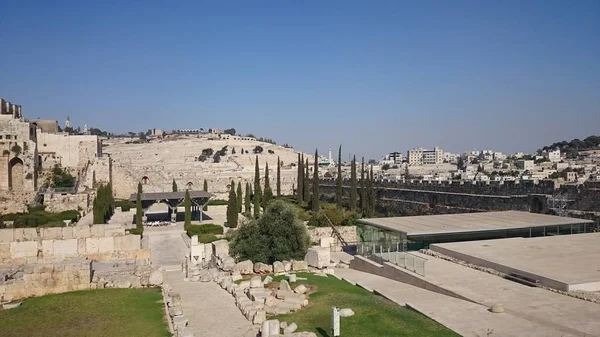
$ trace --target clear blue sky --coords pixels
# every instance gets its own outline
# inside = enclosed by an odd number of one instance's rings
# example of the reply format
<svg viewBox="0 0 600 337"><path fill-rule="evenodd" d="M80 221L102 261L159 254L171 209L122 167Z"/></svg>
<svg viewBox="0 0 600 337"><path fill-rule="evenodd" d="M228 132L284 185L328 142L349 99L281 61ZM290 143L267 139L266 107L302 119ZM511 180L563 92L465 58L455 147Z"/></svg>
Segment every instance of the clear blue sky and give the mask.
<svg viewBox="0 0 600 337"><path fill-rule="evenodd" d="M600 134L600 0L527 1L279 1L12 1L0 0L0 79L0 96L23 106L25 117L56 119L62 124L68 114L75 125L88 125L114 132L143 131L152 128L236 128L239 132L268 137L311 153L316 146L323 152L342 143L345 151L374 158L391 151L438 145L451 152L488 148L506 152L531 151L555 141Z"/></svg>

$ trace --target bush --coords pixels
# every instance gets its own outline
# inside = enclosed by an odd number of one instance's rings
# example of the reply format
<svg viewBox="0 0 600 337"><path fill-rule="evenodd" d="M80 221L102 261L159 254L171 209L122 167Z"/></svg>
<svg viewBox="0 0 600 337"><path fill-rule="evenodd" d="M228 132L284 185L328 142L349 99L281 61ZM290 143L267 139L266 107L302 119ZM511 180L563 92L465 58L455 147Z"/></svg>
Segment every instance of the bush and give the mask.
<svg viewBox="0 0 600 337"><path fill-rule="evenodd" d="M119 200L115 200L114 203L114 207L121 207L121 208L123 212L127 212L134 208L136 208L136 204L135 203L128 200L121 199Z"/></svg>
<svg viewBox="0 0 600 337"><path fill-rule="evenodd" d="M324 212L325 214L334 225L341 225L345 217L344 210L340 208L336 205L330 204L328 204L324 206Z"/></svg>
<svg viewBox="0 0 600 337"><path fill-rule="evenodd" d="M191 225L185 226L185 229L188 236L191 237L194 235L217 234L223 234L223 227L218 225L212 224L206 224L202 225Z"/></svg>
<svg viewBox="0 0 600 337"><path fill-rule="evenodd" d="M128 230L129 234L138 235L142 235L143 233L143 228L133 228Z"/></svg>
<svg viewBox="0 0 600 337"><path fill-rule="evenodd" d="M58 165L55 165L52 171L52 178L53 186L59 188L66 188L73 187L75 184L75 177L73 176L65 170L61 169Z"/></svg>
<svg viewBox="0 0 600 337"><path fill-rule="evenodd" d="M257 145L253 150L253 153L257 154L261 154L263 151L263 147Z"/></svg>
<svg viewBox="0 0 600 337"><path fill-rule="evenodd" d="M68 220L76 222L79 218L79 212L75 210L64 211L59 213L54 213L46 212L43 206L36 207L31 207L28 213L17 213L7 214L3 216L3 221L13 221L13 227L16 228L41 227L61 227L65 225L63 221Z"/></svg>
<svg viewBox="0 0 600 337"><path fill-rule="evenodd" d="M21 153L22 149L18 144L16 144L11 147L11 151L17 156Z"/></svg>
<svg viewBox="0 0 600 337"><path fill-rule="evenodd" d="M10 151L5 149L3 152L3 156L6 156L10 155Z"/></svg>
<svg viewBox="0 0 600 337"><path fill-rule="evenodd" d="M210 243L214 241L221 240L213 234L206 234L202 235L199 235L198 239L199 243Z"/></svg>
<svg viewBox="0 0 600 337"><path fill-rule="evenodd" d="M215 151L211 148L206 148L202 150L202 155L206 156L207 157L212 156L214 152Z"/></svg>
<svg viewBox="0 0 600 337"><path fill-rule="evenodd" d="M295 211L292 206L279 199L270 203L260 218L243 224L239 227L230 245L231 252L234 257L239 260L245 260L249 259L255 262L261 262L270 264L275 261L279 261L295 259L303 259L309 244L309 237L306 228L298 219Z"/></svg>
<svg viewBox="0 0 600 337"><path fill-rule="evenodd" d="M228 201L226 200L218 199L214 199L210 201L209 200L208 206L219 206L228 205Z"/></svg>
<svg viewBox="0 0 600 337"><path fill-rule="evenodd" d="M25 179L26 179L30 180L34 178L33 177L32 173L27 173L27 176L26 174Z"/></svg>

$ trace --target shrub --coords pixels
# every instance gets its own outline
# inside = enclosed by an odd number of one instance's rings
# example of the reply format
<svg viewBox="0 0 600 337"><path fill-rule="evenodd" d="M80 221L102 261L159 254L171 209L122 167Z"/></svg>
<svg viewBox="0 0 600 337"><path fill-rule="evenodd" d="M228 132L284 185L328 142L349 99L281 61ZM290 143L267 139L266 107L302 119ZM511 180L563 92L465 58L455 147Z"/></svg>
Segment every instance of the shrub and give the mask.
<svg viewBox="0 0 600 337"><path fill-rule="evenodd" d="M206 161L207 157L207 156L203 154L199 156L198 159L198 160L202 162Z"/></svg>
<svg viewBox="0 0 600 337"><path fill-rule="evenodd" d="M8 214L3 216L3 221L13 221L13 228L38 227L60 227L64 226L64 220L78 221L79 217L79 212L75 210L64 211L59 213L54 213L46 212L43 206L39 207L31 207L28 213L16 213Z"/></svg>
<svg viewBox="0 0 600 337"><path fill-rule="evenodd" d="M210 243L214 241L221 240L213 234L203 234L205 235L201 235L197 238L199 239L199 243Z"/></svg>
<svg viewBox="0 0 600 337"><path fill-rule="evenodd" d="M228 205L228 201L226 200L218 199L214 199L210 201L209 201L208 205L211 206L219 206Z"/></svg>
<svg viewBox="0 0 600 337"><path fill-rule="evenodd" d="M206 224L202 225L191 225L185 226L186 233L190 237L194 235L216 234L220 235L223 234L223 227L218 225L212 224Z"/></svg>
<svg viewBox="0 0 600 337"><path fill-rule="evenodd" d="M329 223L326 218L325 213L322 211L318 211L312 215L308 221L307 226L312 227L328 227Z"/></svg>
<svg viewBox="0 0 600 337"><path fill-rule="evenodd" d="M206 156L207 157L212 156L214 152L215 151L211 148L206 148L202 150L202 155Z"/></svg>
<svg viewBox="0 0 600 337"><path fill-rule="evenodd" d="M219 163L220 161L220 152L218 152L214 154L213 159L213 163Z"/></svg>
<svg viewBox="0 0 600 337"><path fill-rule="evenodd" d="M143 233L143 228L133 228L128 230L129 234L138 235L142 235Z"/></svg>
<svg viewBox="0 0 600 337"><path fill-rule="evenodd" d="M121 208L123 212L127 212L133 208L137 207L136 206L135 203L128 200L120 199L122 200L115 200L114 202L114 206L117 207L121 207Z"/></svg>
<svg viewBox="0 0 600 337"><path fill-rule="evenodd" d="M325 205L324 210L323 210L325 214L334 225L341 225L341 224L344 219L344 210L340 208L336 205L328 204L329 205Z"/></svg>
<svg viewBox="0 0 600 337"><path fill-rule="evenodd" d="M10 151L5 149L3 152L3 156L6 156L10 155Z"/></svg>
<svg viewBox="0 0 600 337"><path fill-rule="evenodd" d="M73 176L65 170L61 169L58 165L55 165L52 171L52 178L53 186L55 187L62 188L66 188L73 187L75 184L75 177Z"/></svg>
<svg viewBox="0 0 600 337"><path fill-rule="evenodd" d="M261 154L263 152L263 148L262 147L257 145L253 150L253 153L257 154Z"/></svg>
<svg viewBox="0 0 600 337"><path fill-rule="evenodd" d="M262 215L256 220L242 224L238 229L230 245L232 254L235 257L239 260L244 260L249 259L255 262L271 263L278 261L297 259L303 259L309 244L309 237L306 228L298 219L295 211L293 207L283 201L278 200L270 203Z"/></svg>
<svg viewBox="0 0 600 337"><path fill-rule="evenodd" d="M25 179L31 180L33 177L32 173L27 173L27 176L26 174Z"/></svg>
<svg viewBox="0 0 600 337"><path fill-rule="evenodd" d="M11 147L11 151L16 155L18 156L21 152L22 151L21 147L17 144L16 144Z"/></svg>

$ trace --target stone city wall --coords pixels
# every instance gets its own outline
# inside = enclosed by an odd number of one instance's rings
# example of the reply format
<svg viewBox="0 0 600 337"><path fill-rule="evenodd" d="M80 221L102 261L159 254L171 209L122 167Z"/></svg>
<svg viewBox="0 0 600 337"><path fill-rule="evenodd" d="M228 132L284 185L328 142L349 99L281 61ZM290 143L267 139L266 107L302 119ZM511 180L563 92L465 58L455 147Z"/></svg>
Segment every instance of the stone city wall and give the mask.
<svg viewBox="0 0 600 337"><path fill-rule="evenodd" d="M33 201L36 196L36 192L10 191L4 191L0 190L0 215L5 214L23 212L27 212L27 205Z"/></svg>
<svg viewBox="0 0 600 337"><path fill-rule="evenodd" d="M112 169L111 158L107 155L102 156L94 158L94 159L80 177L80 182L78 186L78 192L82 192L96 188L94 184L107 184L112 182L111 173Z"/></svg>
<svg viewBox="0 0 600 337"><path fill-rule="evenodd" d="M141 247L141 235L125 235L124 225L94 225L92 226L58 227L50 228L26 228L0 229L0 263L11 264L25 264L60 261L67 259L85 258L96 261L126 259L140 259L149 260L151 252Z"/></svg>
<svg viewBox="0 0 600 337"><path fill-rule="evenodd" d="M39 146L39 151L45 153L54 153L60 160L61 166L75 169L84 167L89 162L93 161L96 156L101 155L101 149L100 142L97 136L87 135L69 135L65 133L60 134L43 133L38 129L37 136L37 142Z"/></svg>

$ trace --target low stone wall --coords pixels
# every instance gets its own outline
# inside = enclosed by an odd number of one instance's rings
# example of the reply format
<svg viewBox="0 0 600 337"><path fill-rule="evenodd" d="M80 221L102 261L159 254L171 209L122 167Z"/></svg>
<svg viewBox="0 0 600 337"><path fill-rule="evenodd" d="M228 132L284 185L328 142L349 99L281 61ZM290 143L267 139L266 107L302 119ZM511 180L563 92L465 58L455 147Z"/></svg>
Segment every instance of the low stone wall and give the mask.
<svg viewBox="0 0 600 337"><path fill-rule="evenodd" d="M314 228L309 228L308 231L311 243L318 244L322 238L328 238L332 237L333 241L330 246L332 251L342 251L342 244L335 235L332 236L333 229L330 227L316 227ZM337 226L336 228L344 240L348 243L357 242L356 226Z"/></svg>
<svg viewBox="0 0 600 337"><path fill-rule="evenodd" d="M95 261L121 259L150 259L150 251L141 248L141 235L126 235L123 225L94 225L92 226L58 227L54 228L27 228L5 229L0 230L0 264L26 264L59 261L66 259L84 258Z"/></svg>
<svg viewBox="0 0 600 337"><path fill-rule="evenodd" d="M91 261L83 260L75 260L49 264L33 264L3 269L0 266L0 303L8 302L28 297L72 291L89 289L91 277Z"/></svg>

